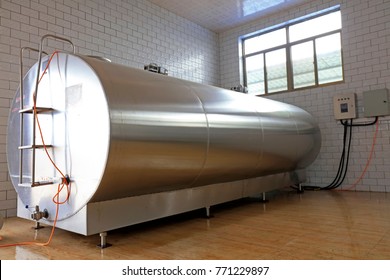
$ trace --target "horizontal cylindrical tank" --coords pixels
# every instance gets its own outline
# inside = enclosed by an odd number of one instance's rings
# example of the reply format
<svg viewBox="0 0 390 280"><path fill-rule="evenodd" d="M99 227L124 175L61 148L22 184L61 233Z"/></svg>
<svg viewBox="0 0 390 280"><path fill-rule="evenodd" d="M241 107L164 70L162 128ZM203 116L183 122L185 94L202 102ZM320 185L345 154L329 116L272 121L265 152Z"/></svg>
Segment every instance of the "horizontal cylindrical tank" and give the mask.
<svg viewBox="0 0 390 280"><path fill-rule="evenodd" d="M257 177L305 168L313 161L319 152L321 140L319 128L309 113L297 107L279 102L157 74L112 63L92 57L62 53L57 53L49 64L49 57L43 58L40 76L48 64L48 68L39 84L36 105L44 142L49 153L59 169L71 179L70 197L59 213L59 221L73 215L89 202L95 202L166 191ZM43 184L59 180L61 176L48 159L46 152L38 146L43 143L37 126L35 140L36 146L34 160L31 149L19 148L33 143L34 117L27 109L21 112L21 100L24 108L32 108L38 67L36 63L24 77L24 93L17 92L12 103L8 129L7 150L10 177L21 200L27 207L39 206L48 209L49 213L56 211L52 200L57 191L57 184ZM32 169L34 169L35 180L43 185L31 187ZM20 130L20 121L23 116L23 126ZM62 192L61 199L66 195Z"/></svg>

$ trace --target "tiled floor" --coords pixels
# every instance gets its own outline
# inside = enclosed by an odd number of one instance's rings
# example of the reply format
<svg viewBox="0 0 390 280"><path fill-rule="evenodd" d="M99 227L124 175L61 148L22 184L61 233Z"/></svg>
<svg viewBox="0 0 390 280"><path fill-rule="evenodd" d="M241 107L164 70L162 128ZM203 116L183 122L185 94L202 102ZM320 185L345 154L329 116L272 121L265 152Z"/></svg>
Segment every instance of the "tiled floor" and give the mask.
<svg viewBox="0 0 390 280"><path fill-rule="evenodd" d="M301 195L290 189L283 189L269 195L269 203L261 203L255 199L247 199L212 207L212 219L203 218L204 211L200 210L109 232L107 241L114 246L102 250L96 246L100 241L99 235L83 236L62 230L57 228L51 243L47 246L26 245L0 248L0 259L76 259L121 259L184 259L256 259L283 260L318 259L322 260L341 259L390 259L390 194L381 193L324 191L307 191ZM32 229L34 223L18 218L8 218L0 232L3 238L0 242L0 246L13 243L34 240L46 242L51 230L50 226L38 231Z"/></svg>

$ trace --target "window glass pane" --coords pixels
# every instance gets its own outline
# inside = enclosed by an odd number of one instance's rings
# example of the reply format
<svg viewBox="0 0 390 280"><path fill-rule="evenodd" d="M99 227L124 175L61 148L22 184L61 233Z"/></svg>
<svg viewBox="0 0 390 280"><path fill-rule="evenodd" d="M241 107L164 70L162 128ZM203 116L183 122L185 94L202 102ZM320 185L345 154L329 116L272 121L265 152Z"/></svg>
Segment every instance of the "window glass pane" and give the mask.
<svg viewBox="0 0 390 280"><path fill-rule="evenodd" d="M266 53L266 59L267 79L268 93L280 91L287 90L287 77L286 54L286 48L277 50Z"/></svg>
<svg viewBox="0 0 390 280"><path fill-rule="evenodd" d="M244 41L244 50L245 54L250 54L256 52L257 52L285 44L286 44L286 30L287 29L283 28L278 30L263 34L262 35L251 38Z"/></svg>
<svg viewBox="0 0 390 280"><path fill-rule="evenodd" d="M292 46L291 49L291 55L293 74L294 88L298 88L315 85L314 61L314 57L313 41L308 42Z"/></svg>
<svg viewBox="0 0 390 280"><path fill-rule="evenodd" d="M263 54L258 54L260 55L257 55L246 58L246 72L247 82L248 94L255 95L265 94L264 71L264 58Z"/></svg>
<svg viewBox="0 0 390 280"><path fill-rule="evenodd" d="M325 33L334 30L341 29L341 15L340 11L331 13L309 20L290 26L289 30L289 34L290 42L292 42Z"/></svg>
<svg viewBox="0 0 390 280"><path fill-rule="evenodd" d="M340 33L339 33L323 37L315 40L316 44L317 65L318 69L318 76L319 84L334 82L343 80L342 60L341 51L341 42Z"/></svg>

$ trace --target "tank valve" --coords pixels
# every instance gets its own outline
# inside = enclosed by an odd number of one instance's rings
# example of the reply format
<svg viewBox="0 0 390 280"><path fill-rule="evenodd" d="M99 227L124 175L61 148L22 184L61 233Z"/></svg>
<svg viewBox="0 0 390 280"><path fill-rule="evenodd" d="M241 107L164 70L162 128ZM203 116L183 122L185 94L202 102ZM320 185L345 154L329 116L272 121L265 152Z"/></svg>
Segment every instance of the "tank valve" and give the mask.
<svg viewBox="0 0 390 280"><path fill-rule="evenodd" d="M45 209L42 211L41 212L38 205L35 206L35 210L31 215L31 219L35 220L36 221L37 221L43 218L47 218L49 217L49 213L48 213L47 209Z"/></svg>

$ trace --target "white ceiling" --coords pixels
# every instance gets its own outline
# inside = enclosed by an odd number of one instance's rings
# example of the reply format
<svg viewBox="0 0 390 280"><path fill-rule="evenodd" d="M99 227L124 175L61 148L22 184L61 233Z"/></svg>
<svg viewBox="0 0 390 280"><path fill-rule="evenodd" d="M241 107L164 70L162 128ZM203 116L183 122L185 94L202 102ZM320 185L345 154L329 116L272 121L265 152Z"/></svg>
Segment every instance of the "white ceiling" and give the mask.
<svg viewBox="0 0 390 280"><path fill-rule="evenodd" d="M151 0L149 1L176 14L215 32L220 32L240 25L248 22L271 14L308 1L309 0Z"/></svg>

